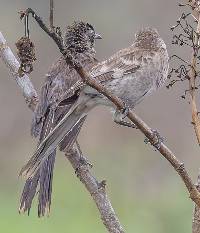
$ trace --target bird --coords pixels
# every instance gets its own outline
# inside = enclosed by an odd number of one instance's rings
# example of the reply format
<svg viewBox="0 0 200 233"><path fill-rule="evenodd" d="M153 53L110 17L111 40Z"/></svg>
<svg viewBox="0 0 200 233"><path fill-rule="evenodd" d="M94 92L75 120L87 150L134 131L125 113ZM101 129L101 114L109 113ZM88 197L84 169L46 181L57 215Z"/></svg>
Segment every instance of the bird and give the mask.
<svg viewBox="0 0 200 233"><path fill-rule="evenodd" d="M132 44L128 47L117 52L105 61L100 62L89 71L90 76L98 82L114 95L121 99L125 105L125 109L132 109L144 99L159 88L163 86L167 78L169 66L169 58L165 42L160 36L157 29L150 27L140 29L135 35L135 38ZM32 177L35 173L58 145L62 141L64 137L70 137L71 133L78 124L86 117L90 110L99 105L103 105L111 107L114 111L114 121L118 123L124 119L127 114L126 111L119 111L115 106L108 98L101 94L93 88L87 85L80 88L78 98L67 113L62 119L41 143L26 165L21 170L20 175L27 177Z"/></svg>
<svg viewBox="0 0 200 233"><path fill-rule="evenodd" d="M39 137L39 145L62 118L69 110L78 97L76 89L79 85L81 79L75 69L67 64L63 56L61 56L51 67L46 76L45 81L41 89L41 94L33 116L31 131L32 136ZM36 193L38 185L39 186L38 203L38 216L40 217L45 215L49 215L51 202L53 171L56 153L54 149L34 176L26 180L21 197L19 211L20 213L28 211L28 215L31 208L32 201ZM63 39L65 47L69 50L73 50L76 54L76 58L86 70L90 70L97 62L95 55L96 54L95 47L95 39L101 39L100 34L96 33L93 26L87 22L79 21L75 21L72 25L68 26ZM85 119L82 119L74 130L71 135L70 140L63 140L64 143L59 147L63 150L67 144L71 145L76 142L76 138ZM72 91L74 97L66 99L66 93L71 91ZM64 97L65 95L65 101L61 102Z"/></svg>

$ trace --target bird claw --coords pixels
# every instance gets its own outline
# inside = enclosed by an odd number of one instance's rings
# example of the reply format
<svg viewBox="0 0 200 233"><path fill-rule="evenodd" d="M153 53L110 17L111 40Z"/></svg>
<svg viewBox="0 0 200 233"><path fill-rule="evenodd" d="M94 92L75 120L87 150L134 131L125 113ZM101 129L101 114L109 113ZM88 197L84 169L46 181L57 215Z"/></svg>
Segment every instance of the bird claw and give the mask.
<svg viewBox="0 0 200 233"><path fill-rule="evenodd" d="M161 142L162 143L164 142L164 138L160 136L159 132L156 130L152 130L153 136L153 141L154 141L153 143L150 139L149 141L149 138L145 138L144 141L146 144L151 143L151 145L152 145L158 150L159 150L161 146Z"/></svg>
<svg viewBox="0 0 200 233"><path fill-rule="evenodd" d="M123 119L128 115L129 111L129 107L124 103L124 107L120 110L122 115L122 119Z"/></svg>
<svg viewBox="0 0 200 233"><path fill-rule="evenodd" d="M114 117L114 121L116 124L120 124L119 125L128 127L133 128L137 128L136 125L130 122L125 121L123 120L126 116L127 118L128 112L129 114L129 109L124 102L124 107L121 109L117 109L114 114L113 119Z"/></svg>
<svg viewBox="0 0 200 233"><path fill-rule="evenodd" d="M116 110L115 115L122 120L128 115L129 111L129 110L128 106L124 103L124 104L123 108L119 109Z"/></svg>

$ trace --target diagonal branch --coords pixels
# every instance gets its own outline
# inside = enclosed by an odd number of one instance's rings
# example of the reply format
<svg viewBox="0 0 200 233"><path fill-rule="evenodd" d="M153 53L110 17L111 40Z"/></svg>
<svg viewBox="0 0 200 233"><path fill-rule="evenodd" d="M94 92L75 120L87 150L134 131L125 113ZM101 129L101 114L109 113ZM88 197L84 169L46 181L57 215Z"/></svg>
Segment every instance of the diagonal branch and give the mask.
<svg viewBox="0 0 200 233"><path fill-rule="evenodd" d="M96 178L92 175L87 164L80 166L80 158L83 158L82 154L79 148L75 145L72 151L66 151L66 157L69 161L74 169L77 173L80 180L84 185L93 198L96 205L100 213L103 222L107 229L111 233L125 233L118 219L106 193L105 187L102 182L98 182ZM34 110L38 100L37 94L32 83L27 75L22 76L24 77L19 77L18 72L19 67L19 63L12 52L10 48L7 46L6 41L1 32L0 33L0 56L8 68L12 76L15 80L22 91L23 95L24 96L29 108L33 111Z"/></svg>
<svg viewBox="0 0 200 233"><path fill-rule="evenodd" d="M161 143L159 148L157 148L157 138L154 133L148 125L139 118L136 114L131 111L130 110L127 116L148 139L151 144L166 158L179 175L183 181L190 195L190 197L200 208L200 193L193 182L184 166L184 164L180 162L169 148L163 143ZM77 72L81 77L86 84L92 87L105 96L111 101L115 104L116 108L120 109L124 109L124 104L122 100L115 96L103 86L94 79L85 71L82 66L76 62L78 61L73 61L73 56L67 51L63 45L61 38L58 39L59 36L55 33L50 31L39 16L37 16L35 12L29 8L24 12L27 14L31 13L33 17L41 28L54 40L65 59L68 64L73 66Z"/></svg>
<svg viewBox="0 0 200 233"><path fill-rule="evenodd" d="M94 176L91 175L88 164L87 163L83 164L80 168L80 154L82 157L82 152L81 152L79 147L78 146L74 146L74 147L71 151L66 151L65 155L70 162L73 168L77 171L77 175L80 179L80 180L85 186L91 195L100 213L103 223L107 229L109 233L124 233L124 231L118 219L110 202L106 193L105 184L106 186L106 181L104 180L99 183Z"/></svg>

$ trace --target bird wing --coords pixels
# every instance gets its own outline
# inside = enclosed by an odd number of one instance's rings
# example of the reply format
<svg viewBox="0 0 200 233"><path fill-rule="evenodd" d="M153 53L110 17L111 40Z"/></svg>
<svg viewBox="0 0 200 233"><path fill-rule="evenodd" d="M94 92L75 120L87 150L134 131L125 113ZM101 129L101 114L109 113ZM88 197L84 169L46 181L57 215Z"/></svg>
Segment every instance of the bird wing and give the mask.
<svg viewBox="0 0 200 233"><path fill-rule="evenodd" d="M133 45L128 48L119 52L114 55L109 59L99 64L92 69L91 73L92 77L98 81L114 94L120 98L131 108L132 108L137 104L147 95L148 95L158 87L159 80L162 79L162 65L163 59L161 55L158 51L138 48ZM86 87L83 91L87 94L100 95L97 91L90 87ZM132 85L136 87L136 88L133 92L128 94L128 85ZM123 79L123 81L120 80Z"/></svg>
<svg viewBox="0 0 200 233"><path fill-rule="evenodd" d="M88 113L83 113L81 109L84 107L84 102L79 103L77 100L76 102L72 107L57 125L40 144L34 154L27 163L21 170L20 175L24 176L28 178L33 177L41 167L42 166L44 162L56 148L60 143L66 136L70 136L67 133L69 133L71 137L72 136L71 132L74 128L75 126L75 136L77 131L78 134L79 130L79 125L82 124L84 119L87 114ZM69 140L69 143L71 143L71 140ZM81 104L81 108L79 108L80 106ZM62 146L64 145L63 143Z"/></svg>
<svg viewBox="0 0 200 233"><path fill-rule="evenodd" d="M80 82L80 77L77 72L73 69L67 69L62 67L62 70L64 70L64 74L61 70L60 66L57 66L54 72L50 72L47 78L47 81L43 88L41 98L41 105L37 109L36 115L35 117L34 128L37 128L37 125L41 124L43 125L38 128L42 127L43 128L45 124L43 119L46 119L48 115L48 111L54 102L56 102L54 116L55 125L62 120L62 117L66 115L69 110L71 106L76 100L78 98L77 91L81 85L82 88L82 82ZM61 149L64 150L64 146L72 145L75 141L78 134L85 118L78 121L70 133L70 138L63 138L64 141L61 146ZM43 158L41 154L44 148L39 145L36 151L37 157L33 156L29 161L24 167L21 172L24 171L24 173L32 167L38 162L44 162ZM88 70L98 62L89 58L83 62L84 67ZM45 133L41 138L40 142L45 140L46 136L52 131L50 129L49 133ZM67 65L63 58L64 65ZM51 119L48 124L51 125ZM68 91L73 88L72 92ZM33 175L38 174L37 173L31 174ZM39 170L39 165L37 170ZM35 120L40 119L37 121Z"/></svg>
<svg viewBox="0 0 200 233"><path fill-rule="evenodd" d="M128 74L135 73L136 71L140 71L144 69L149 68L151 69L154 64L156 53L152 51L145 50L134 48L134 46L130 46L129 48L121 50L109 59L105 61L100 63L91 70L91 75L96 79L103 84L104 82L111 81L116 78L121 77Z"/></svg>
<svg viewBox="0 0 200 233"><path fill-rule="evenodd" d="M61 57L51 68L47 75L46 76L45 84L42 86L40 98L39 102L35 110L32 123L31 130L31 134L36 137L40 135L45 123L45 129L47 126L47 120L50 109L55 109L63 98L65 96L65 100L66 99L70 97L75 93L73 92L69 92L76 83L80 78L74 69L70 69L63 58ZM67 91L68 95L66 95L64 95ZM51 125L50 121L48 125ZM70 101L69 104L71 104ZM67 79L65 78L68 77Z"/></svg>

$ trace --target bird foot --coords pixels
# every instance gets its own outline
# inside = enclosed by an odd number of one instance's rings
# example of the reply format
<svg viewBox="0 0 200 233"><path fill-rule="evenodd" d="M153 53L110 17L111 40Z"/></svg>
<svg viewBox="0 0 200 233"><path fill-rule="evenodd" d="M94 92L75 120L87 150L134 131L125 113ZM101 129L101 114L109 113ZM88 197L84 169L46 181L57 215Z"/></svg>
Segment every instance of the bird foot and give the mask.
<svg viewBox="0 0 200 233"><path fill-rule="evenodd" d="M124 118L127 117L128 113L129 113L129 109L126 105L125 103L123 108L119 110L119 109L116 110L113 117L114 118L114 122L117 124L119 124L119 125L128 127L133 128L137 128L136 125L130 122L124 121Z"/></svg>
<svg viewBox="0 0 200 233"><path fill-rule="evenodd" d="M162 145L160 144L164 142L164 138L160 136L159 132L156 130L152 130L153 136L153 143L150 139L149 141L149 138L145 138L144 141L146 144L150 143L152 145L158 150L159 150L161 146Z"/></svg>

